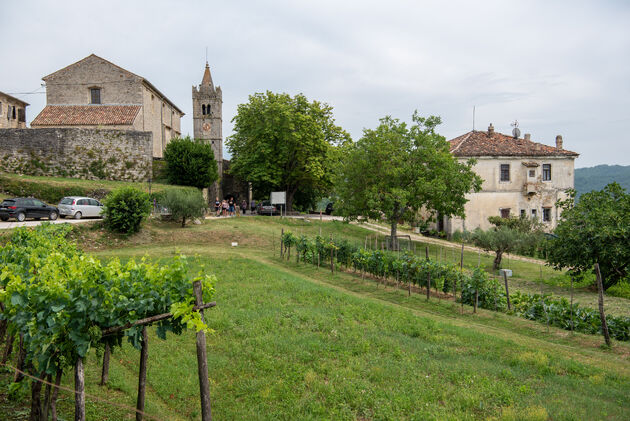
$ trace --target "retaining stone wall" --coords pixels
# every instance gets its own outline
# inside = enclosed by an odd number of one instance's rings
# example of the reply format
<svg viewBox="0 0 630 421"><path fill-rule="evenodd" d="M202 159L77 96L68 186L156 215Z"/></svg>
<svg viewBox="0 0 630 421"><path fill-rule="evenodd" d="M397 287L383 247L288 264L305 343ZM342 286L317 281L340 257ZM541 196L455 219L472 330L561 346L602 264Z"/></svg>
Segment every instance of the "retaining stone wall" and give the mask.
<svg viewBox="0 0 630 421"><path fill-rule="evenodd" d="M23 174L93 179L136 181L145 181L151 177L152 169L152 133L139 131L68 128L39 128L35 129L0 129L0 171Z"/></svg>

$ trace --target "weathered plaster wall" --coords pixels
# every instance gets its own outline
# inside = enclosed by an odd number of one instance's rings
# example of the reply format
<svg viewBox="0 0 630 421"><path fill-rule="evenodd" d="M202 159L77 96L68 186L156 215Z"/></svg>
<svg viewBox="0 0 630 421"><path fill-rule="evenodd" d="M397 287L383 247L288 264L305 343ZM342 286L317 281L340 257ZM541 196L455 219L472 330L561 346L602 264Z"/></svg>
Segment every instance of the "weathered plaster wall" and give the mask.
<svg viewBox="0 0 630 421"><path fill-rule="evenodd" d="M41 128L37 129L8 129L0 130L0 171L36 175L43 175L93 179L144 181L151 177L152 167L152 136L151 132L68 128Z"/></svg>

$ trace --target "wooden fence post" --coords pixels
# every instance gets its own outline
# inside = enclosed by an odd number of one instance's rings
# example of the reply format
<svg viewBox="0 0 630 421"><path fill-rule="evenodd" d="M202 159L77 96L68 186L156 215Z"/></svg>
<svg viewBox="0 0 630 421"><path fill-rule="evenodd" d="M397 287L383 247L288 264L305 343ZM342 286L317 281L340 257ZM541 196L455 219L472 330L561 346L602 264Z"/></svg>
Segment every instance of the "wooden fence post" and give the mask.
<svg viewBox="0 0 630 421"><path fill-rule="evenodd" d="M211 421L211 407L209 383L208 373L205 332L202 330L196 333L196 341L198 368L201 408L202 421ZM197 306L203 305L202 286L201 281L195 281L193 284L193 288L195 296L195 302ZM199 310L201 315L202 321L204 321L204 314L203 310Z"/></svg>
<svg viewBox="0 0 630 421"><path fill-rule="evenodd" d="M508 310L511 310L511 305L509 292L507 275L506 271L503 271L504 279L506 294Z"/></svg>
<svg viewBox="0 0 630 421"><path fill-rule="evenodd" d="M573 309L573 276L571 276L570 281L571 282L570 287L570 301L571 311L570 316L571 326L571 330L572 334L574 330Z"/></svg>
<svg viewBox="0 0 630 421"><path fill-rule="evenodd" d="M51 412L51 421L57 421L56 403L59 389L59 384L60 386L63 370L59 368L56 373L55 382L55 386L53 389L52 393L50 406Z"/></svg>
<svg viewBox="0 0 630 421"><path fill-rule="evenodd" d="M80 357L78 357L75 366L75 414L74 421L86 421L85 406L85 391L84 376L83 359Z"/></svg>
<svg viewBox="0 0 630 421"><path fill-rule="evenodd" d="M284 230L282 227L281 231L280 244L280 257L282 258L284 254L283 253L283 246Z"/></svg>
<svg viewBox="0 0 630 421"><path fill-rule="evenodd" d="M45 378L48 383L45 388L44 399L44 403L41 415L41 417L43 421L47 421L48 419L48 415L50 407L51 384L50 384L52 381L52 377L49 373Z"/></svg>
<svg viewBox="0 0 630 421"><path fill-rule="evenodd" d="M611 341L608 329L604 311L603 290L603 283L599 265L598 263L595 263L595 268L597 281L598 291L598 302L601 321L603 334L604 335L607 346L611 347Z"/></svg>
<svg viewBox="0 0 630 421"><path fill-rule="evenodd" d="M136 412L136 421L142 421L145 407L146 376L147 372L148 346L147 326L143 326L142 331L142 344L140 356L140 361L138 381L137 403L136 408L139 412Z"/></svg>
<svg viewBox="0 0 630 421"><path fill-rule="evenodd" d="M110 348L110 344L106 342L103 356L102 371L101 379L100 384L102 386L106 384L108 380L109 366L111 349Z"/></svg>

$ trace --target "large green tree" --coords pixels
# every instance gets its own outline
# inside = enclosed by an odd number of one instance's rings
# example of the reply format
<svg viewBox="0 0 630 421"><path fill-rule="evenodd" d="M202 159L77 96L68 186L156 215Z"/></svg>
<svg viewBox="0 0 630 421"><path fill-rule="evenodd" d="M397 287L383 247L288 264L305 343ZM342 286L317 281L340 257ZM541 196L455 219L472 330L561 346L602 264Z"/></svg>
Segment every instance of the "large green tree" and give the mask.
<svg viewBox="0 0 630 421"><path fill-rule="evenodd" d="M287 192L287 210L292 210L296 193L300 193L299 197L307 196L306 200L312 200L312 196L326 194L332 188L335 147L349 139L349 135L341 128L335 125L331 106L315 101L309 101L302 93L292 97L287 94L278 94L269 92L250 95L248 103L238 105L237 114L233 119L235 133L227 139L227 146L232 155L230 173L251 183L258 194L265 194L274 190Z"/></svg>
<svg viewBox="0 0 630 421"><path fill-rule="evenodd" d="M577 275L592 270L595 263L599 263L604 285L606 289L629 276L630 254L630 195L618 183L610 183L603 190L586 193L580 196L579 201L575 202L575 191L570 191L569 198L558 203L563 209L560 221L554 232L557 237L546 242L545 252L548 263L557 269L568 268Z"/></svg>
<svg viewBox="0 0 630 421"><path fill-rule="evenodd" d="M164 160L167 162L166 171L168 182L171 184L196 187L200 189L208 187L213 183L219 179L217 164L210 144L198 139L193 140L189 137L184 138L175 138L170 141L166 147L164 153Z"/></svg>
<svg viewBox="0 0 630 421"><path fill-rule="evenodd" d="M465 194L480 189L482 179L472 171L473 159L461 164L450 152L448 142L434 130L441 122L440 118L433 116L425 118L415 112L411 126L390 117L383 118L376 129L365 129L361 139L349 147L338 177L336 191L340 200L336 207L341 215L349 219L367 218L387 221L390 225L392 239L397 236L397 226L400 221L416 222L422 209L428 220L437 214L448 216L464 216Z"/></svg>

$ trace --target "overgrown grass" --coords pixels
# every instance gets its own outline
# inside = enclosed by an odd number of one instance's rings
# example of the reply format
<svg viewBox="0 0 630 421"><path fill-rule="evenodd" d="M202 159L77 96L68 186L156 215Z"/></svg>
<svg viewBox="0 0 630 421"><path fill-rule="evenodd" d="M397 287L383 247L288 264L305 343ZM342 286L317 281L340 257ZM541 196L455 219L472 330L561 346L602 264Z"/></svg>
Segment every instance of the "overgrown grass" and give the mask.
<svg viewBox="0 0 630 421"><path fill-rule="evenodd" d="M630 419L630 382L629 345L616 342L612 350L601 349L601 337L570 333L518 318L481 310L476 314L449 301L426 300L423 296L388 287L340 271L333 275L326 269L278 259L278 238L281 227L309 235L319 234L319 223L256 217L215 220L181 229L174 224L150 223L146 230L124 243L98 244L99 228L80 227L82 245L97 251L100 258L140 256L168 260L178 251L194 257L193 264L217 275L217 307L206 312L208 324L217 332L208 337L208 356L214 419L519 419L535 420ZM151 330L149 353L147 411L163 419L200 419L194 332L160 341ZM139 357L139 352L127 344L112 356L109 387L98 387L99 360L94 352L87 360L87 393L134 407ZM88 397L88 419L113 420L132 418L124 409L113 409ZM321 225L322 235L346 236L353 241L362 241L367 232L361 227L335 222ZM60 405L65 419L72 418L72 399L66 396ZM69 373L63 383L71 387L72 379Z"/></svg>

